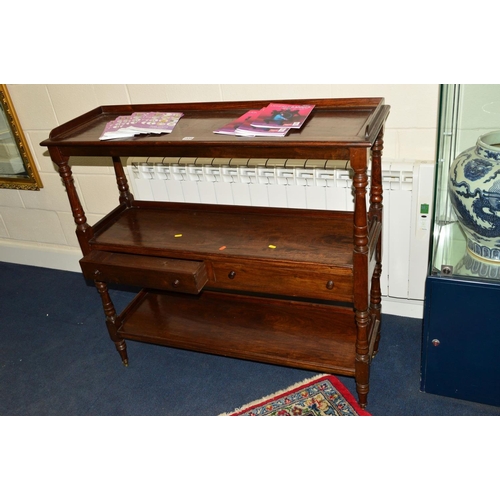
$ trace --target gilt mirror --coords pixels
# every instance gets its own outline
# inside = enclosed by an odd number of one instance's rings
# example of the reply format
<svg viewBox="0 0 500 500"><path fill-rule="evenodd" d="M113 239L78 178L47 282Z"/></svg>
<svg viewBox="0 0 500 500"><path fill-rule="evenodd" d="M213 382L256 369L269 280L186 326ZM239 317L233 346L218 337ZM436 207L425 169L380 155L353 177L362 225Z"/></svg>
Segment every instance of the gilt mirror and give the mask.
<svg viewBox="0 0 500 500"><path fill-rule="evenodd" d="M6 84L0 84L0 188L20 189L31 190L38 190L43 186L23 132L7 89Z"/></svg>

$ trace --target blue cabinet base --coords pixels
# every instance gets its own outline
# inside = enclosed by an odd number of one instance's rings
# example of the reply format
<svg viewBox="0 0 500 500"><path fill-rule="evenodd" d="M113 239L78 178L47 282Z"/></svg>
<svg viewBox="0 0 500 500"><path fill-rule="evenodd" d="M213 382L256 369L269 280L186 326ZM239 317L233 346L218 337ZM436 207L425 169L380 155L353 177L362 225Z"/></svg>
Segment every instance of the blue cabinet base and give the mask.
<svg viewBox="0 0 500 500"><path fill-rule="evenodd" d="M440 277L428 276L426 283L426 295L424 313L421 372L421 388L423 392L492 405L500 407L500 285L495 283L472 282Z"/></svg>

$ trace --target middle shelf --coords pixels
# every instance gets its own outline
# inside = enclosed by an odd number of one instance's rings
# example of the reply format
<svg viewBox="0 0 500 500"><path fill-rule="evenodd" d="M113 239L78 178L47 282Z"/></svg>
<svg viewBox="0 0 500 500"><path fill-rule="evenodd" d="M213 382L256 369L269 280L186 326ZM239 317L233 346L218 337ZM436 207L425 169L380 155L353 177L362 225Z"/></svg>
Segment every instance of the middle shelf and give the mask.
<svg viewBox="0 0 500 500"><path fill-rule="evenodd" d="M94 226L94 236L89 240L92 253L101 252L97 259L87 255L83 261L95 267L86 270L86 277L92 272L102 272L105 265L108 278L102 280L113 282L112 276L123 276L121 269L126 259L118 257L122 254L134 255L131 264L126 264L138 277L129 284L148 288L171 289L154 283L151 276L163 272L168 279L168 272L174 270L175 258L185 262L184 267L190 262L204 263L207 279L206 288L211 288L254 293L263 293L344 302L353 302L354 271L353 258L353 212L339 212L259 207L246 207L177 203L136 202L131 208L120 208ZM380 236L380 223L371 226L368 238L368 273L372 274L375 244ZM121 266L114 273L113 266Z"/></svg>

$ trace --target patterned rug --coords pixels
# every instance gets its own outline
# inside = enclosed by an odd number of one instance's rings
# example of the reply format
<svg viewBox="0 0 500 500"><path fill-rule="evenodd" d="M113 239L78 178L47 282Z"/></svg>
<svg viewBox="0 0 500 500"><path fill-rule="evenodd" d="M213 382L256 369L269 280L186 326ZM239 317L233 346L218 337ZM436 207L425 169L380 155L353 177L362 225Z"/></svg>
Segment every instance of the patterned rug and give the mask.
<svg viewBox="0 0 500 500"><path fill-rule="evenodd" d="M337 378L331 375L319 375L298 383L282 391L245 405L229 413L225 413L220 416L370 416L370 414L359 406L355 398Z"/></svg>

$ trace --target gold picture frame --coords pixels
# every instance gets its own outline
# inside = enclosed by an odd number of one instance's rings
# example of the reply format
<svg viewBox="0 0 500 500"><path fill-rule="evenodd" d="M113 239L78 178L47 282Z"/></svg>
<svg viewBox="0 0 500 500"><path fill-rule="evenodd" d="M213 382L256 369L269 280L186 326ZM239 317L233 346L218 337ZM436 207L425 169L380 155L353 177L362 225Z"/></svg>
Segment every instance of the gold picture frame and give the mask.
<svg viewBox="0 0 500 500"><path fill-rule="evenodd" d="M16 113L11 99L6 84L0 84L0 188L31 190L38 190L43 187L41 180Z"/></svg>

